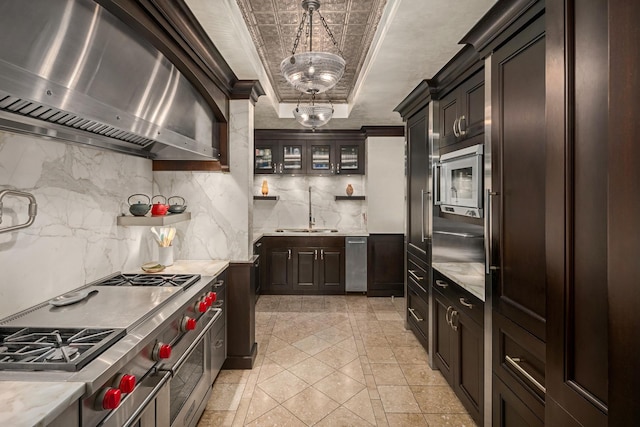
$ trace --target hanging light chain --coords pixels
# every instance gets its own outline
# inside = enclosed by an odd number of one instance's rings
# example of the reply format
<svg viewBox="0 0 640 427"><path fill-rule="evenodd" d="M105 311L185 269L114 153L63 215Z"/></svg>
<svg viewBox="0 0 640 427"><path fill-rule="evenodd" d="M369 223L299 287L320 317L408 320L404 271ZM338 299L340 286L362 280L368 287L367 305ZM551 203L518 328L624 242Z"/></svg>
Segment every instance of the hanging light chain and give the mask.
<svg viewBox="0 0 640 427"><path fill-rule="evenodd" d="M306 22L307 15L305 12L298 28L297 32L292 51L291 50L291 55L295 55L297 48L304 30L305 20Z"/></svg>
<svg viewBox="0 0 640 427"><path fill-rule="evenodd" d="M343 54L338 45L338 44L335 39L333 34L330 29L325 19L321 14L319 11L316 11L320 18L322 24L324 28L328 34L330 38L330 39L341 57L343 57Z"/></svg>

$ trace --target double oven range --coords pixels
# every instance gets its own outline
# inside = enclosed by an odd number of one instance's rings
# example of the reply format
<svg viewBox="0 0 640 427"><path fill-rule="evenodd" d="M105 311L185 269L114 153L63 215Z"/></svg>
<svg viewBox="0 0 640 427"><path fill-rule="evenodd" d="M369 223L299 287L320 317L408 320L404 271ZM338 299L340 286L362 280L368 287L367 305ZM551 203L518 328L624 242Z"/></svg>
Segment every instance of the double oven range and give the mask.
<svg viewBox="0 0 640 427"><path fill-rule="evenodd" d="M81 400L72 405L53 422L56 426L168 426L194 426L203 411L211 391L211 386L226 357L226 335L224 306L225 290L224 272L215 277L185 274L114 274L64 295L0 320L0 380L55 382L80 382L85 384L85 392Z"/></svg>

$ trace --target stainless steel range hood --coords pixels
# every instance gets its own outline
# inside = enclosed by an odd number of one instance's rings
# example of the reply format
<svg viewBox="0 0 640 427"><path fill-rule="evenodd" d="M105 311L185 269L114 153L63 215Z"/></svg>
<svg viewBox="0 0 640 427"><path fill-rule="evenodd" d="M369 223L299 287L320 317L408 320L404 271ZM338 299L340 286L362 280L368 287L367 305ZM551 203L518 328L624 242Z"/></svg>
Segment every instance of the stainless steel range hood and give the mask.
<svg viewBox="0 0 640 427"><path fill-rule="evenodd" d="M218 159L218 152L213 143L215 123L213 113L201 95L164 55L139 36L129 27L91 0L2 0L0 7L0 128L81 143L148 158L180 160L195 159L199 160Z"/></svg>

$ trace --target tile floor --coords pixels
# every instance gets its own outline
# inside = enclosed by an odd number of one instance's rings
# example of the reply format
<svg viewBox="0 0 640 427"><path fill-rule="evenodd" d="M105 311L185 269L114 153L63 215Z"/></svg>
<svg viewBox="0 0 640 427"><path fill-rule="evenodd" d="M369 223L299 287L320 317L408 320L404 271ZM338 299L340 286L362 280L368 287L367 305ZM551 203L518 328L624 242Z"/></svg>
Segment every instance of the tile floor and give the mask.
<svg viewBox="0 0 640 427"><path fill-rule="evenodd" d="M214 384L212 395L197 427L222 426L430 426L476 426L439 372L429 369L426 353L410 331L405 330L401 314L404 310L404 298L368 298L364 296L265 296L260 297L256 307L256 338L259 353L253 370L222 370Z"/></svg>

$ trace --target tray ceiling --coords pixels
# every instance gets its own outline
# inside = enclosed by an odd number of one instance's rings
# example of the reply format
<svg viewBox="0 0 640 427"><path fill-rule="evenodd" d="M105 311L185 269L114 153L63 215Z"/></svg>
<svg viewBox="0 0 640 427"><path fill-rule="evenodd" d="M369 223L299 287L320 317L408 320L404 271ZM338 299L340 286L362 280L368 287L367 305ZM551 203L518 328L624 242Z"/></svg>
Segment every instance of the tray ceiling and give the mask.
<svg viewBox="0 0 640 427"><path fill-rule="evenodd" d="M262 63L280 102L297 102L301 93L290 86L280 73L280 62L291 54L297 31L304 12L300 0L236 0ZM346 62L345 74L335 87L326 93L334 103L346 103L353 89L368 52L387 0L321 0L320 13L325 19L341 51ZM313 27L313 50L338 53L321 23L318 14L314 12ZM309 46L304 44L304 34L296 52L309 51Z"/></svg>

